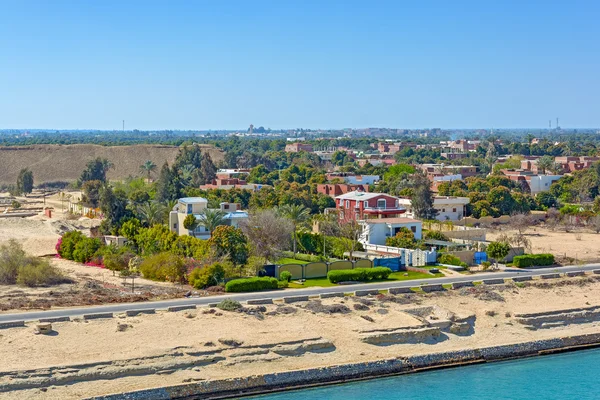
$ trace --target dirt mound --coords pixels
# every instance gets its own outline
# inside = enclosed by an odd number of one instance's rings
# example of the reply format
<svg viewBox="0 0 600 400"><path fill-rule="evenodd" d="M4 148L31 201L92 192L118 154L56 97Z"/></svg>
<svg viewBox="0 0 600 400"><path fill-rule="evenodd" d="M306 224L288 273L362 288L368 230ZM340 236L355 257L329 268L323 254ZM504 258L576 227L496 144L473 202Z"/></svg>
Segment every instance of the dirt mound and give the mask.
<svg viewBox="0 0 600 400"><path fill-rule="evenodd" d="M177 155L179 148L175 146L151 145L105 146L88 144L78 145L39 145L12 147L0 147L0 184L15 184L19 171L23 168L30 168L33 172L35 184L52 181L74 181L79 177L87 162L97 157L106 158L114 164L114 168L108 174L109 179L118 180L140 175L140 166L147 160L153 161L159 168L165 161L172 163ZM215 163L223 159L223 153L210 145L201 145L204 151L208 151Z"/></svg>

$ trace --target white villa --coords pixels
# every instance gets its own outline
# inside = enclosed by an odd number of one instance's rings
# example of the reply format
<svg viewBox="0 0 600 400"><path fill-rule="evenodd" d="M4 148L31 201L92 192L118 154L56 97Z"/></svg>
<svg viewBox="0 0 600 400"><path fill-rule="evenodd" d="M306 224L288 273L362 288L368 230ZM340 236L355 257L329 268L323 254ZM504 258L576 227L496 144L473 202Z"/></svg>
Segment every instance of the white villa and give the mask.
<svg viewBox="0 0 600 400"><path fill-rule="evenodd" d="M468 197L438 196L435 196L433 206L438 212L436 219L442 221L450 220L451 221L457 221L462 219L466 214L465 206L471 201ZM406 207L406 216L411 218L415 216L412 209L411 199L405 198L399 199L399 205Z"/></svg>
<svg viewBox="0 0 600 400"><path fill-rule="evenodd" d="M180 198L169 215L169 226L171 231L181 235L191 235L201 239L208 239L210 236L210 231L203 226L198 226L193 232L185 228L183 222L188 215L193 214L199 220L203 211L208 208L208 200L201 197ZM240 221L248 218L248 212L240 210L240 205L236 203L220 203L220 210L225 211L225 225L238 227Z"/></svg>
<svg viewBox="0 0 600 400"><path fill-rule="evenodd" d="M363 227L363 232L359 240L364 245L385 245L387 237L394 237L403 227L412 231L416 240L422 239L422 223L421 221L405 217L398 217L394 218L368 219L360 221L360 222Z"/></svg>

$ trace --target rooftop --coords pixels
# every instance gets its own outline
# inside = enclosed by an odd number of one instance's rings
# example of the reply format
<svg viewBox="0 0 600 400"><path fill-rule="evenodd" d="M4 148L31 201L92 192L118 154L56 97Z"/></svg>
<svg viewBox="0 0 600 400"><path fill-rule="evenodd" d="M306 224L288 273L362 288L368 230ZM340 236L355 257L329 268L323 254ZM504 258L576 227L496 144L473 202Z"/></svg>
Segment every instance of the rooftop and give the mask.
<svg viewBox="0 0 600 400"><path fill-rule="evenodd" d="M201 203L208 203L208 200L202 197L184 197L186 198L181 198L177 201L188 204Z"/></svg>
<svg viewBox="0 0 600 400"><path fill-rule="evenodd" d="M377 197L382 195L395 198L396 197L383 193L374 193L358 191L353 191L336 197L336 199L353 200L366 200Z"/></svg>
<svg viewBox="0 0 600 400"><path fill-rule="evenodd" d="M385 223L394 224L412 224L417 223L421 225L422 221L410 218L396 217L398 218L388 218L368 219L364 220L365 223L374 224L381 224Z"/></svg>

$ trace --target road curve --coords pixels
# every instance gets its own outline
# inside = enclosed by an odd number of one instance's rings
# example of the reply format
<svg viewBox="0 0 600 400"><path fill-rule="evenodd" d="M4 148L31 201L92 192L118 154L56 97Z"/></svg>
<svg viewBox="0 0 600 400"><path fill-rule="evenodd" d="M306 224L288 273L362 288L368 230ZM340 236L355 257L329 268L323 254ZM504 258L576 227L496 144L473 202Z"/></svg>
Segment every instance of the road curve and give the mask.
<svg viewBox="0 0 600 400"><path fill-rule="evenodd" d="M368 289L382 289L406 287L414 287L427 283L446 284L465 281L478 281L489 278L510 278L518 276L534 276L552 273L562 273L576 271L588 271L600 269L600 264L588 264L584 265L526 270L513 270L501 272L480 273L472 275L410 280L406 281L373 283L321 288L316 287L301 289L289 289L273 291L232 294L213 296L130 303L124 303L82 307L64 308L41 311L33 311L13 313L0 313L0 323L12 321L31 321L43 318L68 317L76 317L84 314L101 313L120 313L128 310L165 309L172 306L191 305L201 306L219 302L227 298L236 300L240 302L255 299L278 299L284 297L298 295L312 296L324 293L345 292Z"/></svg>

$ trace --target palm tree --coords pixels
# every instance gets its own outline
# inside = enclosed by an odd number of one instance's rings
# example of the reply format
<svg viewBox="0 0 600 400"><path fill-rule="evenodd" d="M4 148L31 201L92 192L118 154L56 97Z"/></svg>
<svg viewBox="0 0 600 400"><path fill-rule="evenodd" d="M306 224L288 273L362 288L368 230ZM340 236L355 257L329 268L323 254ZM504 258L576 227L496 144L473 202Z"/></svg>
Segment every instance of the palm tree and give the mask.
<svg viewBox="0 0 600 400"><path fill-rule="evenodd" d="M548 155L545 155L538 159L537 164L538 169L542 171L542 174L546 174L546 171L553 167L555 163L553 157L552 157Z"/></svg>
<svg viewBox="0 0 600 400"><path fill-rule="evenodd" d="M164 206L157 202L148 202L139 206L137 210L141 221L148 226L152 226L160 223L163 221L164 211Z"/></svg>
<svg viewBox="0 0 600 400"><path fill-rule="evenodd" d="M202 213L199 216L198 221L198 225L204 226L210 233L211 238L213 232L218 226L227 224L225 218L226 214L224 211L217 209L204 209Z"/></svg>
<svg viewBox="0 0 600 400"><path fill-rule="evenodd" d="M142 172L147 174L147 179L149 183L150 180L150 176L152 172L156 170L157 166L151 160L147 160L145 163L140 166L140 169Z"/></svg>
<svg viewBox="0 0 600 400"><path fill-rule="evenodd" d="M180 173L182 185L186 187L191 185L193 180L194 174L196 168L194 166L190 164L186 164L181 168Z"/></svg>
<svg viewBox="0 0 600 400"><path fill-rule="evenodd" d="M298 227L306 223L310 217L310 213L308 209L301 205L287 204L279 208L279 214L288 219L292 222L294 228L293 237L293 253L295 258L297 250L297 231Z"/></svg>

